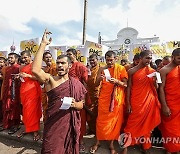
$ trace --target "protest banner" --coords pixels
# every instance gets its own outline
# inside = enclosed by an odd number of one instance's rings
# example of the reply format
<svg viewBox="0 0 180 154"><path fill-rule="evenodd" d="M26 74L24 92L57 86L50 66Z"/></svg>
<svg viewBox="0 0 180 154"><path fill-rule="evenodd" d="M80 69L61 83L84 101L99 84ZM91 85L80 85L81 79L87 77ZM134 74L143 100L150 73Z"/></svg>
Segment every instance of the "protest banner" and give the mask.
<svg viewBox="0 0 180 154"><path fill-rule="evenodd" d="M40 38L33 38L35 39L25 40L21 41L20 44L20 51L30 50L29 51L31 52L32 56L33 57L34 57L39 48L40 42Z"/></svg>

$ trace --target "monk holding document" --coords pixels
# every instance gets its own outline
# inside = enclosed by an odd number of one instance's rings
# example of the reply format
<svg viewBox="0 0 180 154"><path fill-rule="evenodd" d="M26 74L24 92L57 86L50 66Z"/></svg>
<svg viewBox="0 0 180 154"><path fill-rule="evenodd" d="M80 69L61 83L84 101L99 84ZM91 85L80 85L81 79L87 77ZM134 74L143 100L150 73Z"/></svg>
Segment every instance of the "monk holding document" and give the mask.
<svg viewBox="0 0 180 154"><path fill-rule="evenodd" d="M123 114L124 96L125 98L124 90L127 85L127 73L125 69L125 67L115 63L116 61L116 53L113 51L109 51L105 54L106 64L108 64L104 67L100 68L98 72L96 81L96 85L100 85L101 83L101 86L98 103L98 115L96 125L96 133L97 141L95 145L90 148L90 153L95 153L100 145L100 140L105 140L110 141L110 144L109 149L111 154L115 154L117 153L115 149L113 144L114 140L118 140L119 134L120 136L120 131L123 120Z"/></svg>
<svg viewBox="0 0 180 154"><path fill-rule="evenodd" d="M127 134L132 138L132 142L131 145L137 144L141 144L138 139L143 138L146 142L146 139L150 138L151 132L156 126L160 124L160 104L158 100L158 96L156 90L156 86L155 77L150 77L146 76L156 71L149 67L150 63L152 60L152 54L150 51L146 50L140 53L140 55L141 59L139 64L128 71L129 79L128 78L127 97L127 107L129 114L128 121L127 119L127 124L124 130L126 134ZM145 144L142 144L144 152L149 153L148 149L151 147L151 143L147 142L143 143ZM125 153L127 149L125 147L124 151Z"/></svg>
<svg viewBox="0 0 180 154"><path fill-rule="evenodd" d="M163 67L160 71L162 79L162 83L160 86L160 98L162 106L162 121L160 127L160 129L162 133L162 135L166 142L164 144L164 148L169 152L176 154L180 151L180 48L176 48L172 53L172 61L167 65Z"/></svg>
<svg viewBox="0 0 180 154"><path fill-rule="evenodd" d="M25 133L33 133L33 137L34 141L36 141L40 139L38 132L40 128L40 119L42 115L41 106L41 89L40 84L37 80L37 79L32 73L32 63L30 51L29 51L26 50L21 52L21 57L25 65L20 69L21 84L20 91L21 102L23 107L23 120L25 127L25 132L20 133L18 136L18 137L22 137Z"/></svg>
<svg viewBox="0 0 180 154"><path fill-rule="evenodd" d="M46 38L52 33L45 30L39 49L35 57L32 69L32 71L39 81L45 84L46 92L47 90L48 100L47 117L46 121L44 125L43 139L42 148L42 154L79 154L79 140L81 123L80 112L79 110L83 108L83 105L86 91L84 87L80 81L73 78L68 75L70 67L72 66L70 58L66 55L61 55L57 57L56 64L57 71L58 75L56 76L52 76L48 73L46 73L41 69L43 52L44 52L46 46L51 43L51 38Z"/></svg>

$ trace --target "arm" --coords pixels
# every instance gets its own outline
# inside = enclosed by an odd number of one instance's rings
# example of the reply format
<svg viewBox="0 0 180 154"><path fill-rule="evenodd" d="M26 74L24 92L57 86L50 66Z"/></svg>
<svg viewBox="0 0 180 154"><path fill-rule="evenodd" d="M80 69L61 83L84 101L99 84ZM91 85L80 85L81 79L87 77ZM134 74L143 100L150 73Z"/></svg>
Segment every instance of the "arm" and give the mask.
<svg viewBox="0 0 180 154"><path fill-rule="evenodd" d="M109 82L118 86L125 87L127 87L127 81L128 75L126 70L124 66L121 71L121 76L120 74L121 78L119 79L111 78L109 81Z"/></svg>
<svg viewBox="0 0 180 154"><path fill-rule="evenodd" d="M120 80L113 78L112 77L109 81L110 83L115 84L118 86L125 87L127 87L127 79L125 78L123 78L121 82Z"/></svg>
<svg viewBox="0 0 180 154"><path fill-rule="evenodd" d="M52 33L50 31L49 33L46 29L42 38L42 40L40 44L40 46L38 50L34 59L34 61L32 67L32 71L35 76L36 78L37 76L37 79L44 83L48 81L49 81L50 75L50 74L44 72L41 68L43 56L44 51L46 46L50 44L52 40L50 37L48 40L47 36Z"/></svg>
<svg viewBox="0 0 180 154"><path fill-rule="evenodd" d="M127 108L127 112L130 113L132 112L130 99L131 95L132 79L132 74L130 70L128 73L128 80L127 87L126 91L127 89L126 98Z"/></svg>
<svg viewBox="0 0 180 154"><path fill-rule="evenodd" d="M23 78L26 78L24 77L29 78L33 80L37 80L37 78L33 75L22 72L18 74L20 75L19 76ZM18 77L17 76L17 78L18 78Z"/></svg>
<svg viewBox="0 0 180 154"><path fill-rule="evenodd" d="M99 68L96 79L95 84L96 87L100 85L101 81L106 77L104 76L106 75L102 74L102 71L105 69L102 67L100 68Z"/></svg>
<svg viewBox="0 0 180 154"><path fill-rule="evenodd" d="M160 70L160 71L162 82L160 85L159 90L160 97L160 101L162 106L162 111L165 116L170 116L171 112L168 106L167 107L167 103L165 97L165 91L164 91L166 79L166 71L163 69Z"/></svg>

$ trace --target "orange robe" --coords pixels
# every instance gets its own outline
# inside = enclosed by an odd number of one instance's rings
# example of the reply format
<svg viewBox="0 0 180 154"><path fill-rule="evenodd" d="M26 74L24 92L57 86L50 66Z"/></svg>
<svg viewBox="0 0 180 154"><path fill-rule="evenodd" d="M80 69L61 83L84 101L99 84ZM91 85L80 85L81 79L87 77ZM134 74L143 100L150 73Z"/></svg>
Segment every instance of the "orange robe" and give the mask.
<svg viewBox="0 0 180 154"><path fill-rule="evenodd" d="M24 81L26 82L21 82L20 93L21 101L23 108L23 121L25 126L25 130L27 133L30 132L38 131L40 128L40 119L42 114L41 107L41 88L39 82L35 80L33 80L29 78L24 78ZM25 66L21 69L21 72L24 72L32 75L32 70L31 72L32 67L32 63Z"/></svg>
<svg viewBox="0 0 180 154"><path fill-rule="evenodd" d="M45 88L43 88L42 91L42 101L43 115L43 121L47 120L46 119L46 111L48 107L48 99L47 94ZM52 76L56 76L57 74L56 65L57 64L53 63L52 64L50 67L48 66L43 67L44 72L51 74Z"/></svg>
<svg viewBox="0 0 180 154"><path fill-rule="evenodd" d="M124 93L124 88L119 86L115 88L114 84L112 84L104 79L102 82L101 87L100 94L98 102L98 115L96 125L96 132L97 140L117 140L120 134L120 131L123 120L123 114L124 98L125 94ZM114 68L109 68L109 71L111 75L111 77L121 80L124 78L128 78L127 72L126 71L124 67L116 63ZM113 110L110 111L110 107L112 103L112 97L114 97L114 103ZM114 93L114 96L112 96L112 93Z"/></svg>
<svg viewBox="0 0 180 154"><path fill-rule="evenodd" d="M167 74L166 78L165 89L165 95L167 104L171 111L171 115L168 117L162 115L162 121L160 127L160 129L165 140L168 138L169 138L172 140L164 144L164 146L168 151L169 152L176 152L180 151L180 67L178 66L177 66ZM172 141L173 139L176 140L177 138L178 142L178 143Z"/></svg>
<svg viewBox="0 0 180 154"><path fill-rule="evenodd" d="M96 123L98 104L98 98L99 94L100 86L95 86L96 76L97 78L97 73L99 69L99 65L96 66L90 69L91 73L91 74L88 78L87 84L87 88L89 97L88 96L89 100L86 101L88 106L91 111L92 111L93 115L88 115L87 113L87 120L90 131L94 133L96 132Z"/></svg>
<svg viewBox="0 0 180 154"><path fill-rule="evenodd" d="M147 75L155 71L150 67L146 67L141 69L134 73L132 77L131 98L130 97L132 112L128 118L127 124L125 128L125 133L130 133L132 138L132 142L131 145L138 144L140 144L135 142L135 137L136 139L141 137L148 138L150 137L150 133L156 126L160 124L160 105L155 87L154 88L154 83L153 78L148 78ZM149 149L151 147L151 143L147 143L143 144L143 148L145 149Z"/></svg>
<svg viewBox="0 0 180 154"><path fill-rule="evenodd" d="M69 76L70 76L78 80L83 84L84 82L87 83L88 77L88 71L86 67L86 66L79 62L74 62L72 66L69 71ZM84 137L82 136L86 134L86 113L85 109L82 109L80 112L81 117L81 121L80 138L81 139Z"/></svg>

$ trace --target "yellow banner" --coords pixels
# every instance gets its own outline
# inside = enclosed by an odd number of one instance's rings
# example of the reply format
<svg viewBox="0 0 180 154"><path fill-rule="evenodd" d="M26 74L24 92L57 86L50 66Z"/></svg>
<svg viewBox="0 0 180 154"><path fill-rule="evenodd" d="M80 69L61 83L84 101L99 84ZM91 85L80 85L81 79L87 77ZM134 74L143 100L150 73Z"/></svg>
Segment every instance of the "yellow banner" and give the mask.
<svg viewBox="0 0 180 154"><path fill-rule="evenodd" d="M34 38L36 39L25 40L20 42L20 49L21 51L28 50L31 52L32 56L36 56L35 55L39 48L40 43L40 39L38 38Z"/></svg>

